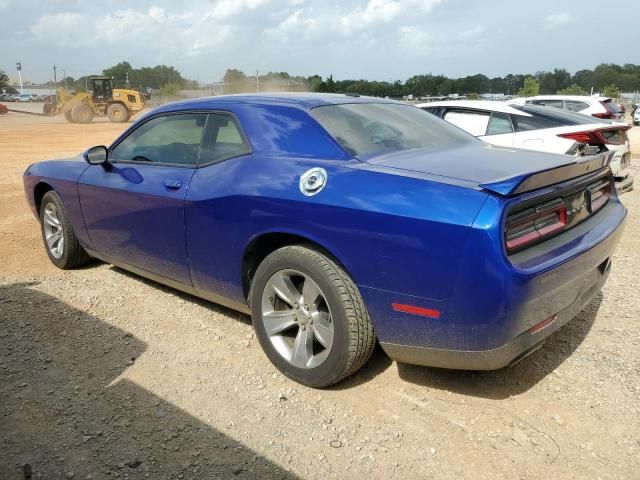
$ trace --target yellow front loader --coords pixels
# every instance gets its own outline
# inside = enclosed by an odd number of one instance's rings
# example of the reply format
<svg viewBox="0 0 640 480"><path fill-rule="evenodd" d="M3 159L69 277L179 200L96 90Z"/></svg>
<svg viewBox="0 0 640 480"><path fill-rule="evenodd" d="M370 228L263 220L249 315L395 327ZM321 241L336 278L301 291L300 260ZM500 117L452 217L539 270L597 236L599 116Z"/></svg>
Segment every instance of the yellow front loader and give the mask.
<svg viewBox="0 0 640 480"><path fill-rule="evenodd" d="M120 123L128 121L130 117L144 108L143 96L136 90L112 88L112 79L108 77L94 77L89 80L92 91L71 94L62 87L58 88L57 95L51 97L51 100L45 103L43 113L49 115L63 114L69 122L78 123L90 123L95 116L107 116L111 122Z"/></svg>

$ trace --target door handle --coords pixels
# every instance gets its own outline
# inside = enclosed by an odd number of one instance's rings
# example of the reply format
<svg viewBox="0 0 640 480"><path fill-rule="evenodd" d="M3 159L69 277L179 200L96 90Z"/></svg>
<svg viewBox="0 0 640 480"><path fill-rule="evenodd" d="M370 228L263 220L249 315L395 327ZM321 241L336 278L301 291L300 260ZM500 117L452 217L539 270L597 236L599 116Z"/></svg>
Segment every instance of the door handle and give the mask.
<svg viewBox="0 0 640 480"><path fill-rule="evenodd" d="M165 180L164 184L166 188L176 190L181 188L182 184L182 182L178 180Z"/></svg>

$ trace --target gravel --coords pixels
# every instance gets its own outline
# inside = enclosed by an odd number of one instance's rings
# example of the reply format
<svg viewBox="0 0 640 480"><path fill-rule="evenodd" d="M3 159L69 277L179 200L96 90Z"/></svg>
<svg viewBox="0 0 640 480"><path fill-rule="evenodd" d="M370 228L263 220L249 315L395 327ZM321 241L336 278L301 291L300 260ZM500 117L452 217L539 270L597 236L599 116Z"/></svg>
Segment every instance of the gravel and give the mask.
<svg viewBox="0 0 640 480"><path fill-rule="evenodd" d="M640 463L640 347L637 243L640 239L640 193L637 189L621 197L630 211L626 231L616 255L611 275L601 294L574 320L552 336L544 347L512 368L486 373L450 371L395 364L379 350L361 372L328 390L310 390L290 381L271 366L254 338L249 317L161 286L100 262L76 271L59 271L50 265L42 247L37 225L24 203L19 176L28 164L44 156L58 156L113 139L122 127L109 124L77 125L24 120L13 126L0 119L0 164L9 175L0 182L0 375L0 479L186 479L467 478L638 478ZM640 146L640 127L631 130Z"/></svg>

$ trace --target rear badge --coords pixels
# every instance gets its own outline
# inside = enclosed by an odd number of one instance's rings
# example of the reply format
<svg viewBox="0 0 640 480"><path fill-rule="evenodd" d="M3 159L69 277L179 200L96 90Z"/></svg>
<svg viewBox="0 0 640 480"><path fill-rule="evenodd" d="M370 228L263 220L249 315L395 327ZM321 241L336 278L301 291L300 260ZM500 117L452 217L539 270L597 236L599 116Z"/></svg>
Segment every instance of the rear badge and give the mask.
<svg viewBox="0 0 640 480"><path fill-rule="evenodd" d="M301 192L306 196L312 196L317 194L323 189L327 182L327 174L324 169L317 167L309 170L301 176L299 186Z"/></svg>

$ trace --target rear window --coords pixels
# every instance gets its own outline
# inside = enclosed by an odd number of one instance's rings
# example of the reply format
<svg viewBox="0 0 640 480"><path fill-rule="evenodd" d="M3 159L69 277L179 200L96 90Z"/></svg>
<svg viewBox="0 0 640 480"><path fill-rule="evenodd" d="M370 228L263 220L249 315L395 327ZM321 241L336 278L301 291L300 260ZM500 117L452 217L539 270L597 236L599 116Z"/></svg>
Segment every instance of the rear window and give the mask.
<svg viewBox="0 0 640 480"><path fill-rule="evenodd" d="M515 108L531 115L542 119L546 119L557 124L554 126L573 125L591 124L598 123L610 123L610 121L565 110L561 110L548 107L533 105L526 105L524 106L512 106Z"/></svg>
<svg viewBox="0 0 640 480"><path fill-rule="evenodd" d="M396 104L358 103L360 104L341 104L316 107L310 113L345 150L354 156L360 156L411 149L434 149L474 141L473 137L433 115L413 106Z"/></svg>
<svg viewBox="0 0 640 480"><path fill-rule="evenodd" d="M563 107L563 100L553 99L549 99L545 100L535 100L530 103L532 103L538 105L542 105L562 109Z"/></svg>
<svg viewBox="0 0 640 480"><path fill-rule="evenodd" d="M610 99L601 102L604 106L614 114L618 114L622 113L622 112L616 103Z"/></svg>
<svg viewBox="0 0 640 480"><path fill-rule="evenodd" d="M550 118L546 118L541 116L534 116L512 115L512 119L516 132L528 131L542 129L558 127L564 125L563 124Z"/></svg>

